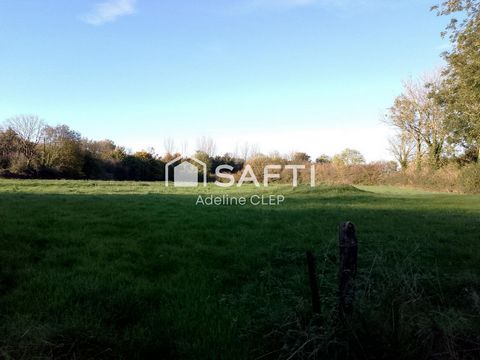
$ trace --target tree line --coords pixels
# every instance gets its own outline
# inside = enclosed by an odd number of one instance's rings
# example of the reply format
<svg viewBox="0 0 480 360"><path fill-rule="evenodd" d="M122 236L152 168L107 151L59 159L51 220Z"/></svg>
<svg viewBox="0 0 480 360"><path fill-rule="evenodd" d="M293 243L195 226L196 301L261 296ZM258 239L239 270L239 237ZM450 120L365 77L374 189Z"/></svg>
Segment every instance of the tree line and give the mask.
<svg viewBox="0 0 480 360"><path fill-rule="evenodd" d="M76 131L71 129L66 125L49 126L36 115L20 115L8 119L0 132L0 175L4 177L88 179L125 180L160 180L164 175L164 169L161 162L151 152L145 151L130 154L122 147L109 140L94 141L84 138Z"/></svg>
<svg viewBox="0 0 480 360"><path fill-rule="evenodd" d="M56 179L60 178L69 179L133 180L152 181L165 180L165 165L178 158L183 159L189 158L175 151L174 141L168 137L165 141L165 154L161 156L156 155L154 149L145 150L132 153L110 140L92 140L82 137L80 133L65 125L50 126L35 115L19 115L6 120L0 130L0 176L5 177L36 178ZM219 165L230 165L235 173L241 171L247 162L254 165L262 164L299 164L310 163L344 165L358 165L365 164L365 158L358 150L346 149L332 158L326 155L321 156L313 161L307 153L297 152L287 155L281 155L276 152L266 156L259 152L257 146L246 143L232 154L216 155L216 146L213 138L203 137L197 140L197 150L193 156L204 163L211 178ZM177 164L173 163L172 168Z"/></svg>
<svg viewBox="0 0 480 360"><path fill-rule="evenodd" d="M390 150L404 171L411 168L418 172L425 168L429 170L436 170L452 162L460 166L471 164L480 163L480 0L449 0L431 8L440 16L453 16L442 36L448 38L452 45L452 49L441 54L446 62L446 67L427 76L405 82L403 91L395 100L386 117L386 121L396 129L396 134L390 141Z"/></svg>
<svg viewBox="0 0 480 360"><path fill-rule="evenodd" d="M247 162L254 165L260 173L261 164L316 163L322 176L339 181L347 181L346 177L358 179L380 179L384 182L393 180L391 174L397 173L394 184L436 187L440 189L450 189L459 181L467 191L480 191L480 0L447 0L431 8L441 16L452 16L451 21L442 36L448 38L453 48L443 54L446 64L445 68L418 79L404 82L404 90L395 100L384 120L396 129L396 133L390 140L390 149L402 171L397 171L396 165L388 162L367 165L362 154L355 149L347 149L332 157L324 155L312 160L308 154L299 152L285 156L275 153L266 156L260 153L257 146L246 144L232 154L216 155L215 141L206 137L198 139L196 157L207 164L209 174L214 174L217 167L223 164L231 165L235 172L241 171ZM0 129L0 176L7 177L128 180L163 180L169 175L165 173L165 164L181 155L175 151L174 141L170 139L165 140L165 155L157 156L153 149L132 153L110 140L95 141L84 138L66 125L50 126L35 115L18 115L7 120ZM441 187L431 183L432 178L443 179ZM182 154L186 153L186 144L182 144Z"/></svg>

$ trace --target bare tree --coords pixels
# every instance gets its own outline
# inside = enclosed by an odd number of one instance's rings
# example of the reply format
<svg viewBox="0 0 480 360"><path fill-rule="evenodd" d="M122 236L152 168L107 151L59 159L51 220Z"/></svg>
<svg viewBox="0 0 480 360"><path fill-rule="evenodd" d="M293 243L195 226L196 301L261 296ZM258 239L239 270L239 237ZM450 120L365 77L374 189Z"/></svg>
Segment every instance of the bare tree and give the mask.
<svg viewBox="0 0 480 360"><path fill-rule="evenodd" d="M150 154L152 158L157 158L158 156L158 154L156 152L154 147L150 146L151 147L147 147L145 151L146 153Z"/></svg>
<svg viewBox="0 0 480 360"><path fill-rule="evenodd" d="M45 127L44 121L35 115L20 115L7 119L6 125L16 133L20 139L21 152L25 157L27 166L30 166L32 161L36 154L36 149L43 136L43 131Z"/></svg>
<svg viewBox="0 0 480 360"><path fill-rule="evenodd" d="M235 144L235 148L232 155L233 158L239 159L240 157L239 147L238 142Z"/></svg>
<svg viewBox="0 0 480 360"><path fill-rule="evenodd" d="M260 156L261 155L260 148L258 144L252 144L250 148L250 157Z"/></svg>
<svg viewBox="0 0 480 360"><path fill-rule="evenodd" d="M212 138L204 136L198 139L197 140L197 151L205 153L212 158L215 154L216 150L216 145L213 139Z"/></svg>
<svg viewBox="0 0 480 360"><path fill-rule="evenodd" d="M403 171L407 169L410 162L414 153L415 147L415 142L412 138L411 135L406 132L402 132L389 139L389 151L394 157L400 165Z"/></svg>
<svg viewBox="0 0 480 360"><path fill-rule="evenodd" d="M245 161L248 160L248 159L250 155L250 146L248 142L245 142L240 148L239 153L240 157Z"/></svg>
<svg viewBox="0 0 480 360"><path fill-rule="evenodd" d="M238 150L238 144L236 151L238 152L238 156L245 161L246 161L251 158L261 155L260 150L258 144L250 144L249 142L245 142Z"/></svg>
<svg viewBox="0 0 480 360"><path fill-rule="evenodd" d="M436 73L414 81L412 80L404 83L404 92L395 99L394 105L390 108L387 117L387 122L397 128L401 134L406 133L415 141L415 160L417 169L421 169L421 164L423 153L423 146L425 145L428 152L430 165L435 168L439 166L442 152L445 144L445 140L447 135L444 124L445 119L443 110L434 99L432 94L439 89L441 82L441 77L439 73Z"/></svg>
<svg viewBox="0 0 480 360"><path fill-rule="evenodd" d="M173 154L175 151L175 143L173 138L169 137L164 139L164 149L166 154Z"/></svg>
<svg viewBox="0 0 480 360"><path fill-rule="evenodd" d="M188 156L189 146L188 142L185 138L181 144L181 153L184 157Z"/></svg>

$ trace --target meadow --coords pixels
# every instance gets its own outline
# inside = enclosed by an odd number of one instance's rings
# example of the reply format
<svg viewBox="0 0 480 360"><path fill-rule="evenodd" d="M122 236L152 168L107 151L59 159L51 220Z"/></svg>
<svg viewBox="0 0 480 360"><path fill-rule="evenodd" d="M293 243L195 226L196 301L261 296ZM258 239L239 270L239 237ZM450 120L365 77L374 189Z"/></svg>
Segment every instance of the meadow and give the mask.
<svg viewBox="0 0 480 360"><path fill-rule="evenodd" d="M259 189L253 187L180 189L151 182L0 180L0 358L11 359L278 359L328 358L377 359L480 359L480 196L434 193L388 187L321 186L292 188L282 185ZM339 222L354 221L359 239L359 261L354 312L346 336L340 336L335 315L338 260L337 236ZM224 195L285 195L285 201L280 206L195 206L198 193ZM315 251L321 300L321 314L312 315L305 257L305 250Z"/></svg>

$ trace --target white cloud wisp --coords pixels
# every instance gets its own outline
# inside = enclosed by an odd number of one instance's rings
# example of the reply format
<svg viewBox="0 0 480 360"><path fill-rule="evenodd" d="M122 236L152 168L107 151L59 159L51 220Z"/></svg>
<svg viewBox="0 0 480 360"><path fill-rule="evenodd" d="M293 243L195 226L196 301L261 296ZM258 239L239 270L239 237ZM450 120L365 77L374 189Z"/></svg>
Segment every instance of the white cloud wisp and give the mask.
<svg viewBox="0 0 480 360"><path fill-rule="evenodd" d="M112 22L116 20L120 17L136 14L136 0L109 0L104 2L96 4L91 12L81 17L82 20L87 23L93 25L101 25L105 23Z"/></svg>

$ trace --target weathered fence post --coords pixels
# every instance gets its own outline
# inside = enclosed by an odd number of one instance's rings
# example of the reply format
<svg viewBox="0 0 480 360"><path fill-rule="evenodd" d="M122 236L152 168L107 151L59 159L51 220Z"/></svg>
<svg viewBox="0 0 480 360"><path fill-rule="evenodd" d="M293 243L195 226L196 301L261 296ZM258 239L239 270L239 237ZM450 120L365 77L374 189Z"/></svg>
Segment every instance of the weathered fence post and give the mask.
<svg viewBox="0 0 480 360"><path fill-rule="evenodd" d="M320 301L318 288L316 274L315 258L313 253L311 251L307 251L306 254L308 269L310 287L311 291L312 301L312 308L314 313L319 314L320 312Z"/></svg>
<svg viewBox="0 0 480 360"><path fill-rule="evenodd" d="M339 232L339 245L340 257L339 280L339 308L341 313L346 315L351 314L353 309L354 293L354 280L356 275L357 267L358 241L357 241L354 224L350 222L345 222L340 225Z"/></svg>

